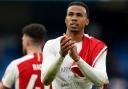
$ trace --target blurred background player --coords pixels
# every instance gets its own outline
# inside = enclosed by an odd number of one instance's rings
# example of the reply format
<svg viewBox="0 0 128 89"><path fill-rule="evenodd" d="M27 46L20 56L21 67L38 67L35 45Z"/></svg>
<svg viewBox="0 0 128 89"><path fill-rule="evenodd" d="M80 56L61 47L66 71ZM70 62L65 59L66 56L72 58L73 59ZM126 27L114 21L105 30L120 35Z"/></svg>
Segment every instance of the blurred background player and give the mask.
<svg viewBox="0 0 128 89"><path fill-rule="evenodd" d="M41 24L35 23L25 26L22 30L23 34L22 39L23 53L26 55L22 57L12 61L8 66L6 70L4 75L0 84L0 89L10 89L15 83L15 89L44 89L44 85L41 83L40 78L41 70L42 56L42 49L44 44L45 34L46 36L46 31L45 27Z"/></svg>

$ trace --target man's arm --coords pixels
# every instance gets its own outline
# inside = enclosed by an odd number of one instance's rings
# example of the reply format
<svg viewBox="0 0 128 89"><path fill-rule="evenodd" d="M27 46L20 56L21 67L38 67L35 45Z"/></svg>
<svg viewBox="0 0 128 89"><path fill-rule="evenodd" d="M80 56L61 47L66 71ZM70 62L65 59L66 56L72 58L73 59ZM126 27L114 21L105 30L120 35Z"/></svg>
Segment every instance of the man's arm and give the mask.
<svg viewBox="0 0 128 89"><path fill-rule="evenodd" d="M41 81L46 85L50 85L50 84L54 79L57 73L58 72L61 65L63 61L63 57L59 56L57 56L55 61L53 61L55 62L50 65L51 64L47 64L47 69L46 66L43 62L42 65L42 69L41 72L42 70L41 75ZM50 58L50 56L53 57L49 54L49 57L46 58ZM50 59L52 60L53 58Z"/></svg>
<svg viewBox="0 0 128 89"><path fill-rule="evenodd" d="M45 45L43 51L43 58L42 69L41 76L41 80L45 85L49 85L54 79L59 70L62 63L64 59L65 55L67 55L68 51L74 46L71 46L75 43L73 42L68 42L72 39L69 37L69 38L64 34L61 39L59 44L61 44L56 46L60 46L60 50L56 52L59 52L57 53L56 53L54 48L55 48L53 44L50 43L54 43L52 41L48 41Z"/></svg>
<svg viewBox="0 0 128 89"><path fill-rule="evenodd" d="M109 83L106 71L106 57L107 51L104 51L100 56L97 61L95 65L94 64L94 68L89 65L81 58L80 59L77 63L77 64L84 75L90 80L97 86L101 86L105 84L108 84Z"/></svg>
<svg viewBox="0 0 128 89"><path fill-rule="evenodd" d="M12 61L7 67L5 71L3 78L2 76L2 81L0 83L0 89L10 89L14 83L15 82L15 78L17 73L17 70L16 66L15 61Z"/></svg>
<svg viewBox="0 0 128 89"><path fill-rule="evenodd" d="M76 46L74 44L74 46L69 52L70 55L73 60L76 61L79 68L83 74L85 76L97 86L101 86L105 84L108 84L108 79L106 71L106 57L107 51L104 50L104 52L103 50L101 54L100 52L100 55L97 60L93 68L92 66L91 66L87 63L78 55Z"/></svg>
<svg viewBox="0 0 128 89"><path fill-rule="evenodd" d="M51 40L49 41L47 41L43 49L43 59L41 73L41 80L45 85L49 85L54 79L57 73L58 72L62 62L63 62L63 57L61 57L59 53L56 54L55 50L56 51L53 44L52 45L53 41Z"/></svg>

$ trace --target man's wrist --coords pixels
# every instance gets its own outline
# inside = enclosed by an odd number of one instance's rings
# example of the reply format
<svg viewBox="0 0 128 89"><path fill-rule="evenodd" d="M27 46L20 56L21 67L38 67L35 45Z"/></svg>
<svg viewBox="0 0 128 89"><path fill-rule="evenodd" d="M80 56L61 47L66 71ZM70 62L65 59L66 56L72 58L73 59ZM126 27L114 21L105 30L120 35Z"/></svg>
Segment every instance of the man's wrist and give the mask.
<svg viewBox="0 0 128 89"><path fill-rule="evenodd" d="M65 55L61 53L63 52L60 51L59 53L61 57L65 57Z"/></svg>
<svg viewBox="0 0 128 89"><path fill-rule="evenodd" d="M76 62L78 62L80 60L80 56L78 56L73 60Z"/></svg>
<svg viewBox="0 0 128 89"><path fill-rule="evenodd" d="M66 56L62 56L60 53L60 52L56 55L58 55L58 58L64 59L65 57Z"/></svg>
<svg viewBox="0 0 128 89"><path fill-rule="evenodd" d="M56 58L57 59L61 61L65 60L63 59L65 58L61 56L60 53L57 53Z"/></svg>

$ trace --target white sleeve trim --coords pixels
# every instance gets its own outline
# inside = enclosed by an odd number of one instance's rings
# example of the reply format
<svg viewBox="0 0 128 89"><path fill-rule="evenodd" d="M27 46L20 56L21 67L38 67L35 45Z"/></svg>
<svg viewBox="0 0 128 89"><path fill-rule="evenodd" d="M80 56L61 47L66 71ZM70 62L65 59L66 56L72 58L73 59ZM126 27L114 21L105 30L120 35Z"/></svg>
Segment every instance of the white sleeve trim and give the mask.
<svg viewBox="0 0 128 89"><path fill-rule="evenodd" d="M101 55L107 48L107 46L105 46L95 58L93 62L92 67L93 67L98 59Z"/></svg>

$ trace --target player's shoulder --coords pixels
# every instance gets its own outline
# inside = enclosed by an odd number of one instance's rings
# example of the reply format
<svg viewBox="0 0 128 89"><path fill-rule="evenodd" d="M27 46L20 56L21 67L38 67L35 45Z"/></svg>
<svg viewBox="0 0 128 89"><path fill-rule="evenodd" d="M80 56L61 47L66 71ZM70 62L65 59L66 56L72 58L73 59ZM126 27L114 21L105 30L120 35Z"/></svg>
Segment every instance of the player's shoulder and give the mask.
<svg viewBox="0 0 128 89"><path fill-rule="evenodd" d="M92 36L87 35L89 34L84 34L85 37L89 39L91 44L101 44L106 45L104 42L99 39Z"/></svg>
<svg viewBox="0 0 128 89"><path fill-rule="evenodd" d="M98 42L102 42L100 40L94 37L87 34L84 34L85 37L89 39L89 40L95 42L93 41Z"/></svg>
<svg viewBox="0 0 128 89"><path fill-rule="evenodd" d="M25 61L32 59L34 56L33 54L28 54L24 56L23 56L12 61L13 64L17 65Z"/></svg>
<svg viewBox="0 0 128 89"><path fill-rule="evenodd" d="M61 36L54 39L51 39L46 42L47 45L51 45L58 44L60 42Z"/></svg>

